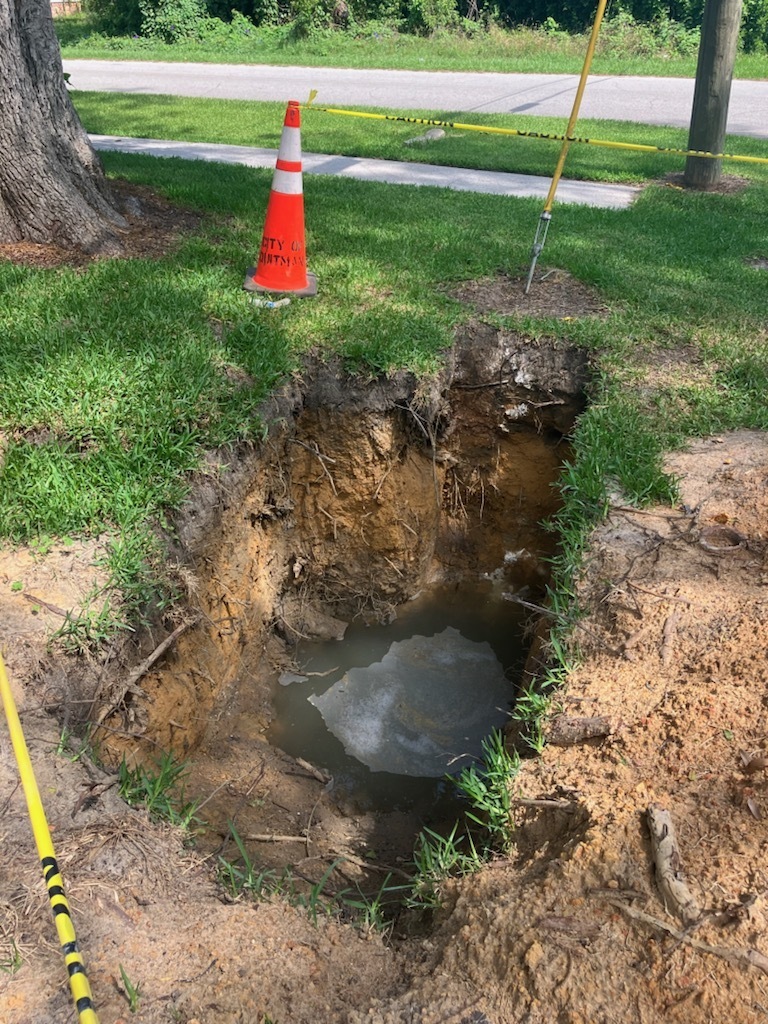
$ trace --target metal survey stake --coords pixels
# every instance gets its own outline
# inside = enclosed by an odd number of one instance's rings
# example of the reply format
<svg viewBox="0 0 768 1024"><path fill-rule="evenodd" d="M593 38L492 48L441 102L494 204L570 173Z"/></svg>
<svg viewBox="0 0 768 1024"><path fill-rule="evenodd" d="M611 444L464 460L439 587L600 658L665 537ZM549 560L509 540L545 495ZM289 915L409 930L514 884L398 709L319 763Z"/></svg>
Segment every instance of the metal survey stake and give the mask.
<svg viewBox="0 0 768 1024"><path fill-rule="evenodd" d="M3 659L0 653L0 691L34 836L61 947L69 977L70 988L80 1024L100 1024L93 1006L91 991L76 936L46 817L14 699L10 687Z"/></svg>
<svg viewBox="0 0 768 1024"><path fill-rule="evenodd" d="M524 293L528 294L538 258L544 247L551 218L551 211L557 189L563 170L578 116L583 95L592 61L600 26L608 0L600 0L598 5L572 110L559 156L543 211L540 217L531 253L531 262Z"/></svg>

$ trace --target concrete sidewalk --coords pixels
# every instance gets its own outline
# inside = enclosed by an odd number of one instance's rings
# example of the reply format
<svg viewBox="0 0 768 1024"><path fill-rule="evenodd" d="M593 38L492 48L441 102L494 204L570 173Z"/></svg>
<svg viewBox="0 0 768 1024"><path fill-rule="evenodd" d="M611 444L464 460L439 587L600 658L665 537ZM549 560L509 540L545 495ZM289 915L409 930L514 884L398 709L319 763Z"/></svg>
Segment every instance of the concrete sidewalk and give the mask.
<svg viewBox="0 0 768 1024"><path fill-rule="evenodd" d="M366 181L448 188L456 190L545 200L552 178L546 177L446 167L417 163L304 153L302 159L304 172L309 174L332 175ZM277 150L204 143L193 143L96 135L90 135L91 141L96 149L148 155L234 164L251 167L273 169L277 158ZM563 179L558 187L557 202L611 209L627 209L640 191L640 187L568 180Z"/></svg>

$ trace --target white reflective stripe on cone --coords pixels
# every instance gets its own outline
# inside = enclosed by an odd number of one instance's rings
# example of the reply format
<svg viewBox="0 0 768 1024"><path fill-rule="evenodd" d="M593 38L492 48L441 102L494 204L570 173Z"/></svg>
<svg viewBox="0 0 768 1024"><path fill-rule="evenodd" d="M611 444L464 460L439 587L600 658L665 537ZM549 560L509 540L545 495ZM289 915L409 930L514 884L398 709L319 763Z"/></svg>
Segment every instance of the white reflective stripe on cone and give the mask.
<svg viewBox="0 0 768 1024"><path fill-rule="evenodd" d="M283 129L279 150L279 157L285 160L297 162L301 162L301 150L300 129L292 127L286 126Z"/></svg>
<svg viewBox="0 0 768 1024"><path fill-rule="evenodd" d="M275 168L271 190L283 194L290 195L303 194L302 177L301 172L287 171Z"/></svg>

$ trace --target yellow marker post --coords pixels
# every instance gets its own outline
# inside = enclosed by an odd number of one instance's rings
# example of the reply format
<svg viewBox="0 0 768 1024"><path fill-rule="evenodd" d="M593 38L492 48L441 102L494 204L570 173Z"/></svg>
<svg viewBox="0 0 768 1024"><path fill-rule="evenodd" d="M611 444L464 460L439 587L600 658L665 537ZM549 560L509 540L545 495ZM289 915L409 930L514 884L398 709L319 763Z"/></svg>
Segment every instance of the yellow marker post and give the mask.
<svg viewBox="0 0 768 1024"><path fill-rule="evenodd" d="M540 218L532 248L531 263L525 288L525 294L529 291L538 258L544 246L551 217L551 209L570 145L570 138L573 134L592 61L600 27L608 0L600 0L593 24L586 54L571 114L566 131L566 138L563 143L543 211Z"/></svg>
<svg viewBox="0 0 768 1024"><path fill-rule="evenodd" d="M0 691L34 836L40 860L57 931L69 977L70 988L80 1024L99 1024L97 1015L93 1008L92 996L82 957L78 947L76 936L48 825L20 721L9 683L3 659L0 653Z"/></svg>

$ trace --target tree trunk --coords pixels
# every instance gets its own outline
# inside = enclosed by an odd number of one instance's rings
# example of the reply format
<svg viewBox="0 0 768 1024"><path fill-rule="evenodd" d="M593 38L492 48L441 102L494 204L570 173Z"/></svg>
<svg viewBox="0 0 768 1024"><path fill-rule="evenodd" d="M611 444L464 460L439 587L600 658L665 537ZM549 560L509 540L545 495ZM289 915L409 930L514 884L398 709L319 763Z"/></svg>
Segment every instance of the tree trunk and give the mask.
<svg viewBox="0 0 768 1024"><path fill-rule="evenodd" d="M0 243L26 241L57 244L91 253L116 254L121 251L120 229L128 226L114 206L102 167L75 112L66 89L58 43L54 30L49 0L0 0L0 235Z"/></svg>
<svg viewBox="0 0 768 1024"><path fill-rule="evenodd" d="M703 152L722 153L724 144L731 86L741 20L742 0L706 0L703 18L694 97L688 144L689 149ZM722 171L722 161L688 156L683 180L687 186L702 189L711 188L719 182Z"/></svg>

